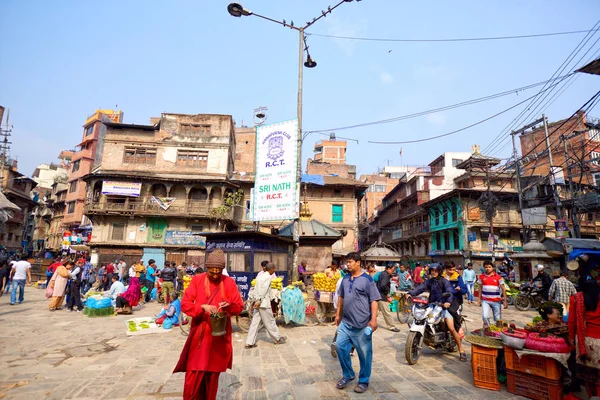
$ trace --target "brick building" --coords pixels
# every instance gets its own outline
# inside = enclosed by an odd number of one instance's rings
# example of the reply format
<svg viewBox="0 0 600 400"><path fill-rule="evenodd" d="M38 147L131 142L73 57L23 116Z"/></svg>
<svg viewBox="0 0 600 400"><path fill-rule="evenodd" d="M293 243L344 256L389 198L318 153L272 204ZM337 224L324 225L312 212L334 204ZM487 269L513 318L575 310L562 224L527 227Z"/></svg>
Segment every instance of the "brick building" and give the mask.
<svg viewBox="0 0 600 400"><path fill-rule="evenodd" d="M94 223L91 245L94 259L103 262L124 256L129 262L143 257L146 262L152 257L161 268L164 260L179 262L201 261L204 253L201 249L201 232L237 229L243 217L243 207L236 207L226 212L215 214L215 210L222 210L223 199L241 188L228 178L233 174L236 151L236 138L231 116L204 114L193 115L164 113L155 125L139 125L105 122L104 150L97 169L85 178L88 185L85 213Z"/></svg>
<svg viewBox="0 0 600 400"><path fill-rule="evenodd" d="M37 183L32 179L26 176L18 171L18 164L16 160L7 159L0 170L2 171L0 178L0 188L7 200L20 208L20 210L15 210L10 212L11 216L8 221L0 225L0 249L9 254L21 253L24 247L22 243L27 241L27 225L30 213L36 205L31 196L32 189L36 187Z"/></svg>
<svg viewBox="0 0 600 400"><path fill-rule="evenodd" d="M121 111L113 110L96 110L96 112L87 118L83 127L82 141L77 146L77 150L72 156L71 162L68 174L68 189L65 201L65 210L63 222L64 228L74 234L84 235L91 230L91 226L90 222L84 215L84 206L87 190L86 182L82 178L88 175L99 162L102 157L106 129L105 122L113 122L118 123L122 122L123 114Z"/></svg>

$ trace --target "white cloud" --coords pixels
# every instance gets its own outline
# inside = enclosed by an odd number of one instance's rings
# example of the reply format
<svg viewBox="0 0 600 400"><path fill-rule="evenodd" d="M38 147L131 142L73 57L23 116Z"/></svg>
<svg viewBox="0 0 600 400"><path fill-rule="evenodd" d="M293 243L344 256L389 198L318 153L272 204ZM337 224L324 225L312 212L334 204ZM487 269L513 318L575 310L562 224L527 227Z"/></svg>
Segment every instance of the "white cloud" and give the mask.
<svg viewBox="0 0 600 400"><path fill-rule="evenodd" d="M448 117L443 114L439 113L435 113L433 114L429 114L426 118L429 123L438 127L442 127L446 124Z"/></svg>
<svg viewBox="0 0 600 400"><path fill-rule="evenodd" d="M394 79L392 75L386 72L381 72L380 75L380 80L382 84L386 85L390 85L394 83Z"/></svg>

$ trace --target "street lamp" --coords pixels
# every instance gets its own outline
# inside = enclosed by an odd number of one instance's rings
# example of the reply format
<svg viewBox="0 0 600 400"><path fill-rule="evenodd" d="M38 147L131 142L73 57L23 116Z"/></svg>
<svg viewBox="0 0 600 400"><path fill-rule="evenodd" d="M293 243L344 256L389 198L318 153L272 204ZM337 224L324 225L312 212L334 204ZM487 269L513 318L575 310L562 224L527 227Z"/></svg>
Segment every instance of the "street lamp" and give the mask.
<svg viewBox="0 0 600 400"><path fill-rule="evenodd" d="M303 70L303 65L308 68L314 68L318 65L311 57L308 51L308 47L306 43L305 30L311 26L320 19L325 17L342 4L346 2L351 2L354 0L342 0L333 7L329 6L327 10L323 10L319 16L307 22L304 26L296 27L292 20L289 24L284 20L280 21L258 14L246 9L239 3L230 3L227 8L230 15L237 18L244 16L255 16L297 31L299 34L299 52L298 75L298 87L297 110L298 129L297 142L297 152L298 156L297 163L297 178L298 190L300 190L301 182L301 171L302 157L301 159L303 137L302 132L302 112ZM299 226L296 220L294 238L297 242L294 253L294 265L298 265ZM306 62L304 60L304 51L308 52Z"/></svg>

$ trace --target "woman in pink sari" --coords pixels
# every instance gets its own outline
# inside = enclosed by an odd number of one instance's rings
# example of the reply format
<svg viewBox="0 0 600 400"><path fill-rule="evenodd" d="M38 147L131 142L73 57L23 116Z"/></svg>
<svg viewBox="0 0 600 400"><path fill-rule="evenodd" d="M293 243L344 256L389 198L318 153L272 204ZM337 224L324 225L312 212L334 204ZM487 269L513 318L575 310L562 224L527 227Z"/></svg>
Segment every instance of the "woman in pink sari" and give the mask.
<svg viewBox="0 0 600 400"><path fill-rule="evenodd" d="M52 296L50 300L49 309L51 311L60 310L65 297L66 287L68 282L69 276L69 272L72 268L73 262L69 261L62 265L58 266L51 279L49 283L53 290Z"/></svg>
<svg viewBox="0 0 600 400"><path fill-rule="evenodd" d="M130 277L130 281L127 290L116 298L116 306L115 313L131 314L131 308L137 306L139 303L141 295L141 288L138 277Z"/></svg>

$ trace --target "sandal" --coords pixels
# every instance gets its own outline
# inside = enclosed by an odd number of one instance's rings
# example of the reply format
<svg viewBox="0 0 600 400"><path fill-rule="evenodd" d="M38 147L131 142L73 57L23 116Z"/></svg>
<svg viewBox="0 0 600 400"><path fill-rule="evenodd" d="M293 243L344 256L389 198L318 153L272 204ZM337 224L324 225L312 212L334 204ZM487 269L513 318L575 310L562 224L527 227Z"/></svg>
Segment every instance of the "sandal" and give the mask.
<svg viewBox="0 0 600 400"><path fill-rule="evenodd" d="M466 362L467 361L467 357L465 352L461 352L460 354L459 361L464 362Z"/></svg>
<svg viewBox="0 0 600 400"><path fill-rule="evenodd" d="M245 349L251 349L257 347L257 346L256 344L252 345L247 345L249 344L245 345Z"/></svg>
<svg viewBox="0 0 600 400"><path fill-rule="evenodd" d="M368 388L368 384L362 383L360 383L354 388L354 392L359 393L365 393Z"/></svg>
<svg viewBox="0 0 600 400"><path fill-rule="evenodd" d="M354 380L354 378L350 379L342 378L337 382L336 387L339 389L344 389L350 382Z"/></svg>

